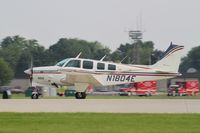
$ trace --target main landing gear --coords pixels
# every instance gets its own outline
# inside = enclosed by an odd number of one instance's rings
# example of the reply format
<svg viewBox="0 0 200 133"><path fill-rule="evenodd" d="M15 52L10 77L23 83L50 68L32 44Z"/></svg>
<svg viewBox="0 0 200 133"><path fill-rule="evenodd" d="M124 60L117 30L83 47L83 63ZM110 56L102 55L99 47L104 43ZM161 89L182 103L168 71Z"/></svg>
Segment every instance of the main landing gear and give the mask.
<svg viewBox="0 0 200 133"><path fill-rule="evenodd" d="M89 84L87 83L76 83L74 84L76 89L75 98L78 99L85 99L86 97L86 88L87 88Z"/></svg>
<svg viewBox="0 0 200 133"><path fill-rule="evenodd" d="M85 99L86 97L86 92L76 92L75 94L75 98L78 99Z"/></svg>

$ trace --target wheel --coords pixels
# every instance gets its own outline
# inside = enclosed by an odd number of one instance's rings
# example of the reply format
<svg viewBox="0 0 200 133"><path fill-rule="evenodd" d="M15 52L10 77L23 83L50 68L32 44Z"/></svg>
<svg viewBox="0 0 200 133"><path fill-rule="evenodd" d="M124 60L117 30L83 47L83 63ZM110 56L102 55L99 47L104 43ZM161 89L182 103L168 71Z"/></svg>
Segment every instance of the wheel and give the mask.
<svg viewBox="0 0 200 133"><path fill-rule="evenodd" d="M151 96L151 94L152 93L148 92L147 91L146 96Z"/></svg>
<svg viewBox="0 0 200 133"><path fill-rule="evenodd" d="M78 99L85 99L86 97L86 92L76 92L75 94L75 98Z"/></svg>
<svg viewBox="0 0 200 133"><path fill-rule="evenodd" d="M78 99L85 99L86 97L86 92L76 92L75 94L75 98Z"/></svg>
<svg viewBox="0 0 200 133"><path fill-rule="evenodd" d="M33 93L31 96L32 99L38 99L39 97L38 93Z"/></svg>

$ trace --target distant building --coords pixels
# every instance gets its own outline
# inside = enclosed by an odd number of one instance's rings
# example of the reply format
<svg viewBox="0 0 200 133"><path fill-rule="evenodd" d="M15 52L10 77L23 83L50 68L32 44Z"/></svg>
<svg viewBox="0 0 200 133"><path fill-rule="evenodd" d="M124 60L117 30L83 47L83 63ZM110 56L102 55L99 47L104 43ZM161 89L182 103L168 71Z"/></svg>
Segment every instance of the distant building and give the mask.
<svg viewBox="0 0 200 133"><path fill-rule="evenodd" d="M12 79L10 83L11 84L7 85L13 88L17 88L15 87L20 88L24 90L27 89L30 85L30 80L28 79L13 79L13 81Z"/></svg>

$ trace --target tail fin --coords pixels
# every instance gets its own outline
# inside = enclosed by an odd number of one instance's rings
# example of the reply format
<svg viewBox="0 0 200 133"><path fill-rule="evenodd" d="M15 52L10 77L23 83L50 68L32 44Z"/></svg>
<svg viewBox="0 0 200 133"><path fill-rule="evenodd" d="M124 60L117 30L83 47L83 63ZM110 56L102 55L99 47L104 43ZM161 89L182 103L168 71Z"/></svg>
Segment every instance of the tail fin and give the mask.
<svg viewBox="0 0 200 133"><path fill-rule="evenodd" d="M181 59L181 54L184 47L185 46L176 45L171 43L167 50L164 53L164 54L163 58L153 65L152 64L152 68L164 71L177 73L178 71Z"/></svg>

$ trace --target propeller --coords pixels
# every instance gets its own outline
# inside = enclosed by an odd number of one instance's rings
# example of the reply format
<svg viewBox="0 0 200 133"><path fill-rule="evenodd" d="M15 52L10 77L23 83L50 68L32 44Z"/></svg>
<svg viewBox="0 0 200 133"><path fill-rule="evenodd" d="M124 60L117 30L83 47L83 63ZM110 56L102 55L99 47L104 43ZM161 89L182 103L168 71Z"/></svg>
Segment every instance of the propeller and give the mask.
<svg viewBox="0 0 200 133"><path fill-rule="evenodd" d="M31 57L31 61L30 72L30 85L32 88L33 75L33 59Z"/></svg>
<svg viewBox="0 0 200 133"><path fill-rule="evenodd" d="M30 81L30 85L32 88L33 75L33 61L31 57L31 61L30 68L24 71L24 73L28 74L29 76Z"/></svg>

